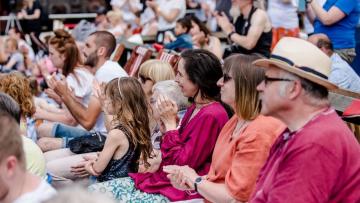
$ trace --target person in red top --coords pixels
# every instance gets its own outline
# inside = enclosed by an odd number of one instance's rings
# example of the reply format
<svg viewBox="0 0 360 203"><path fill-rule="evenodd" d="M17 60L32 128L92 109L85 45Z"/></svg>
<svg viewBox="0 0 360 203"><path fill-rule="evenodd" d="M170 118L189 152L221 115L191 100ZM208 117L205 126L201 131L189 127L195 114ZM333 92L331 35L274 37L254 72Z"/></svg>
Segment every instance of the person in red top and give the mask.
<svg viewBox="0 0 360 203"><path fill-rule="evenodd" d="M275 118L258 115L261 109L256 86L263 80L264 72L261 68L254 68L252 62L260 57L238 54L229 57L225 61L223 71L223 77L217 82L221 89L221 100L229 105L235 110L236 114L229 120L221 131L215 146L209 173L205 176L201 177L193 169L188 166L177 166L175 165L163 167L164 171L169 172L168 176L174 186L179 189L196 190L206 201L215 202L231 202L236 201L247 202L254 188L256 180L261 168L266 161L269 151L277 136L285 130L285 125Z"/></svg>
<svg viewBox="0 0 360 203"><path fill-rule="evenodd" d="M178 64L178 71L175 80L181 88L182 92L185 97L189 97L193 104L188 108L181 122L179 128L177 128L177 107L176 103L163 95L159 96L156 105L165 132L162 138L160 146L162 161L157 171L153 173L129 173L130 178L122 178L92 185L88 188L92 191L96 191L105 193L119 201L124 202L164 202L184 200L198 198L200 195L192 195L173 187L162 168L167 165L188 165L195 169L200 175L204 175L208 173L210 166L211 158L218 135L225 124L228 120L228 115L222 104L219 102L220 90L216 83L222 76L221 64L218 58L209 51L197 49L198 50L187 50L181 53L181 58Z"/></svg>
<svg viewBox="0 0 360 203"><path fill-rule="evenodd" d="M281 39L274 49L270 59L261 59L254 62L254 64L266 68L265 80L257 86L262 103L262 114L276 117L285 123L288 128L277 140L270 151L270 155L260 173L255 189L249 202L253 203L274 202L308 203L317 202L339 203L337 202L355 203L360 202L360 146L352 132L329 105L328 90L338 88L327 80L332 64L330 58L314 45L306 41L296 38L286 37Z"/></svg>

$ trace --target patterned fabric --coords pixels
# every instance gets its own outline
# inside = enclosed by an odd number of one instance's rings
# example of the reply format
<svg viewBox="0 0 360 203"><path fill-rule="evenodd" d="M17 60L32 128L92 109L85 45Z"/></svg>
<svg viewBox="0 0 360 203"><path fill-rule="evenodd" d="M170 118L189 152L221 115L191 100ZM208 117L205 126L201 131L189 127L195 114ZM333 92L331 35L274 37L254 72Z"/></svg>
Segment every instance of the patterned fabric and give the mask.
<svg viewBox="0 0 360 203"><path fill-rule="evenodd" d="M97 183L92 185L88 188L90 192L96 192L105 194L105 195L118 201L119 202L127 202L131 203L136 202L147 203L151 203L155 202L160 203L165 203L170 202L167 198L159 194L149 194L136 189L134 183L134 182L131 178L127 177L126 178L122 178L108 181L101 183Z"/></svg>
<svg viewBox="0 0 360 203"><path fill-rule="evenodd" d="M130 134L128 130L123 126L119 125L115 128L121 130L126 136L129 142L129 146L128 150L125 155L121 158L116 160L112 159L110 161L105 169L97 179L100 182L116 179L116 178L127 177L129 172L136 172L138 169L138 164L137 162L140 156L140 152L138 147L138 149L134 149L134 145L131 143L130 138Z"/></svg>

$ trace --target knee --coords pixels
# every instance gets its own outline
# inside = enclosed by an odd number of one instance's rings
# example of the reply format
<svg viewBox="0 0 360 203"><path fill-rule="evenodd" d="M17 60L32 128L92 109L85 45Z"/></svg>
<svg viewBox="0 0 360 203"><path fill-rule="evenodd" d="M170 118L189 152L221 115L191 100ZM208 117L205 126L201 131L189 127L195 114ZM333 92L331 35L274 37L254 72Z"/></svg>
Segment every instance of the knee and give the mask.
<svg viewBox="0 0 360 203"><path fill-rule="evenodd" d="M53 125L47 124L42 124L40 125L36 128L37 134L39 138L48 137L52 137L52 133L51 135Z"/></svg>
<svg viewBox="0 0 360 203"><path fill-rule="evenodd" d="M48 151L62 148L62 139L56 138L49 138L43 137L45 138L40 138L37 142L38 145L43 152L47 152Z"/></svg>

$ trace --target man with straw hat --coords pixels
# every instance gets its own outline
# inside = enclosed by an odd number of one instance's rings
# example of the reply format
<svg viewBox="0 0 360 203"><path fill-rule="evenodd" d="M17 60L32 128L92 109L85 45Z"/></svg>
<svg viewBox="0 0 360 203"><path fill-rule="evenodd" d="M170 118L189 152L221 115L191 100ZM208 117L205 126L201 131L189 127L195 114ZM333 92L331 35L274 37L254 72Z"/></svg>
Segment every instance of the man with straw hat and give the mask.
<svg viewBox="0 0 360 203"><path fill-rule="evenodd" d="M258 66L265 68L266 74L264 81L257 86L262 104L262 114L275 117L284 122L288 127L272 146L269 157L260 174L250 202L290 202L294 203L301 202L341 202L354 203L360 201L360 146L351 131L336 113L334 109L329 106L328 90L338 88L327 80L331 66L330 58L315 46L307 41L296 38L285 37L276 45L269 59L261 59L254 62Z"/></svg>

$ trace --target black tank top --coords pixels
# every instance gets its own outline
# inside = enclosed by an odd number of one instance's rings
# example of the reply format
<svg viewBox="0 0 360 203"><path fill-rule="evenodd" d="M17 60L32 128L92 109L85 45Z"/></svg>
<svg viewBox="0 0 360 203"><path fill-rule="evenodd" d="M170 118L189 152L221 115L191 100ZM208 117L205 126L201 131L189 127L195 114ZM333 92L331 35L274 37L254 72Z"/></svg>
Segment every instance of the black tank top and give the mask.
<svg viewBox="0 0 360 203"><path fill-rule="evenodd" d="M254 53L258 53L264 56L269 57L270 55L270 50L272 39L272 30L268 31L270 32L263 32L260 37L256 45L253 49L249 50L246 49L238 45L233 45L231 49L232 49L231 52L234 53L250 54ZM237 19L235 23L235 29L238 34L245 36L248 34L249 29L251 25L251 20L253 15L257 9L253 6L252 6L248 19L245 19L243 15L241 14Z"/></svg>
<svg viewBox="0 0 360 203"><path fill-rule="evenodd" d="M98 182L102 182L114 179L123 177L127 177L129 172L133 172L133 173L138 171L138 161L140 157L140 152L139 147L135 148L134 144L131 143L130 136L130 132L123 125L119 125L115 128L120 130L125 134L128 139L129 143L129 147L126 153L122 158L115 160L116 159L111 159L104 171L102 172L100 176L96 177Z"/></svg>

